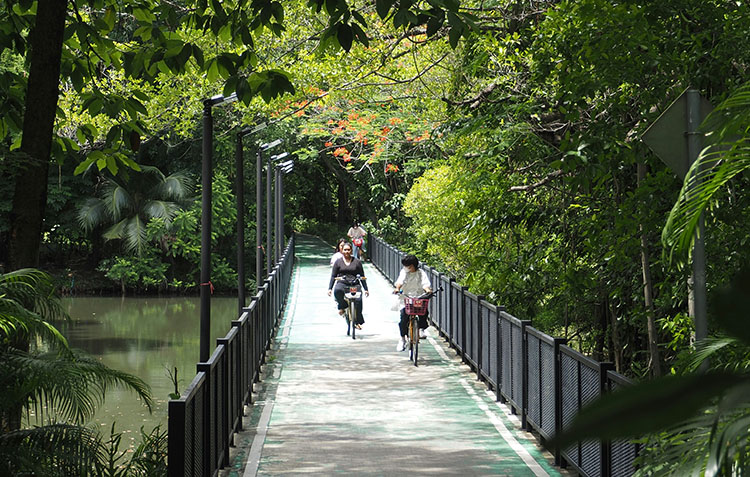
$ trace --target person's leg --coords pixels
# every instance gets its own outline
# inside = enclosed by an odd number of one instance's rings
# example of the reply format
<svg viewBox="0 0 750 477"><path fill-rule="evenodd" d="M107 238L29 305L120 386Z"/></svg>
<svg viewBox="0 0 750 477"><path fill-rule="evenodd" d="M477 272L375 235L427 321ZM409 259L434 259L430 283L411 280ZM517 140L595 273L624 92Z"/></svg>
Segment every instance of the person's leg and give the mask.
<svg viewBox="0 0 750 477"><path fill-rule="evenodd" d="M357 245L352 245L353 249L353 257L359 259L359 247L355 246Z"/></svg>
<svg viewBox="0 0 750 477"><path fill-rule="evenodd" d="M427 329L429 325L428 320L428 313L423 314L425 315L419 315L418 324L419 329L423 330Z"/></svg>
<svg viewBox="0 0 750 477"><path fill-rule="evenodd" d="M341 310L345 310L347 308L347 304L344 298L345 291L345 287L343 283L339 281L335 283L333 291L334 298L337 304L337 307L341 315Z"/></svg>
<svg viewBox="0 0 750 477"><path fill-rule="evenodd" d="M364 322L363 311L363 307L362 296L360 296L356 301L355 299L355 303L357 314L357 319L356 324L360 325L365 323Z"/></svg>
<svg viewBox="0 0 750 477"><path fill-rule="evenodd" d="M405 309L402 307L400 314L399 328L400 336L403 337L408 336L409 317L406 313Z"/></svg>

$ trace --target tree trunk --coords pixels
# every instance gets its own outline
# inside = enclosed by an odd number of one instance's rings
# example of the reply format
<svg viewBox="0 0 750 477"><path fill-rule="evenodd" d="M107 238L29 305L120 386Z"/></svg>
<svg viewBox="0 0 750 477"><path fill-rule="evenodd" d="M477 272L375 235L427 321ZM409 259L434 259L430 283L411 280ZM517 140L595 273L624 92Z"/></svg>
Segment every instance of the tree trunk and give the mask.
<svg viewBox="0 0 750 477"><path fill-rule="evenodd" d="M648 243L642 225L639 226L641 245L641 258L644 289L644 299L647 318L648 340L651 374L655 377L661 376L661 371L655 315L653 297L653 288L652 279L650 273L650 262L648 250ZM641 182L645 177L646 173L646 166L638 162L638 186Z"/></svg>
<svg viewBox="0 0 750 477"><path fill-rule="evenodd" d="M31 34L30 70L26 96L21 148L21 160L26 162L19 165L10 217L11 228L9 261L12 269L38 266L41 235L46 206L49 160L58 100L62 43L66 17L67 1L59 0L39 0L35 26Z"/></svg>
<svg viewBox="0 0 750 477"><path fill-rule="evenodd" d="M608 299L606 301L607 312L609 312L610 320L610 333L612 345L612 355L615 365L615 372L622 373L623 350L618 331L619 327L618 326L616 313Z"/></svg>

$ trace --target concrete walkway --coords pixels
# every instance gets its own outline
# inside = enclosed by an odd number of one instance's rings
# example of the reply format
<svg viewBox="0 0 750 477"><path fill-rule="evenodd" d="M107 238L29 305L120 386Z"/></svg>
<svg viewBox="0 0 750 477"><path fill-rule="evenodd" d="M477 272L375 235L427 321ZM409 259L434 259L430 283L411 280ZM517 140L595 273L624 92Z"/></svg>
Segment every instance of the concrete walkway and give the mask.
<svg viewBox="0 0 750 477"><path fill-rule="evenodd" d="M396 352L398 313L390 310L392 285L371 265L365 264L371 294L364 302L365 323L355 342L347 336L345 322L336 312L333 299L326 294L330 271L329 260L331 249L318 239L299 235L297 245L298 262L294 272L290 298L254 404L245 419L245 431L237 435L230 466L222 471L224 476L287 475L455 475L556 476L562 473L551 465L551 455L539 449L532 435L519 429L518 420L509 416L506 408L499 405L431 328L420 349L420 366L416 368L409 361L407 352Z"/></svg>

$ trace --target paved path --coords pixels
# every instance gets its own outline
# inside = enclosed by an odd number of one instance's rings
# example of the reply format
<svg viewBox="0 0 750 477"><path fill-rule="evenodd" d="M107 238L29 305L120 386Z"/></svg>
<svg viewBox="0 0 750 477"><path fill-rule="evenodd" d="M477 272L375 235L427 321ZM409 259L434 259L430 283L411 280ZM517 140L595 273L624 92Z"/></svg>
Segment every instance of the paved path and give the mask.
<svg viewBox="0 0 750 477"><path fill-rule="evenodd" d="M499 405L431 328L420 349L420 366L416 369L408 359L408 352L396 352L398 313L390 310L392 285L370 264L364 265L371 293L364 303L365 323L355 342L346 335L346 326L326 292L330 271L329 261L330 248L317 239L300 236L297 243L298 262L293 275L291 295L255 403L245 421L247 430L238 435L231 465L221 473L232 476L319 475L457 475L556 476L561 474L551 463L551 456L541 451L529 433L521 431L517 420L509 418L506 408Z"/></svg>

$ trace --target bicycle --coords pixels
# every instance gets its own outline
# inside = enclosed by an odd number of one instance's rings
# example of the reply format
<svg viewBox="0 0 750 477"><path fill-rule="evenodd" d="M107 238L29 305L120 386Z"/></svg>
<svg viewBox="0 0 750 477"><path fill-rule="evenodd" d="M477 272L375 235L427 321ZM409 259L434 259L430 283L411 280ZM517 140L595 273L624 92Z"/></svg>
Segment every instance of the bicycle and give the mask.
<svg viewBox="0 0 750 477"><path fill-rule="evenodd" d="M345 291L344 298L348 305L345 311L344 316L347 322L347 336L351 335L352 339L356 339L356 330L358 325L356 323L357 316L356 303L357 300L361 299L362 293L362 280L366 280L366 278L358 275L353 280L354 285L351 285L352 280L337 276L336 281L344 281L351 282L347 293Z"/></svg>
<svg viewBox="0 0 750 477"><path fill-rule="evenodd" d="M416 297L404 297L405 312L409 317L409 325L408 329L409 335L409 342L410 360L413 361L415 367L418 366L418 351L420 339L418 321L420 315L424 315L427 311L430 299L443 289L441 287L436 290Z"/></svg>

